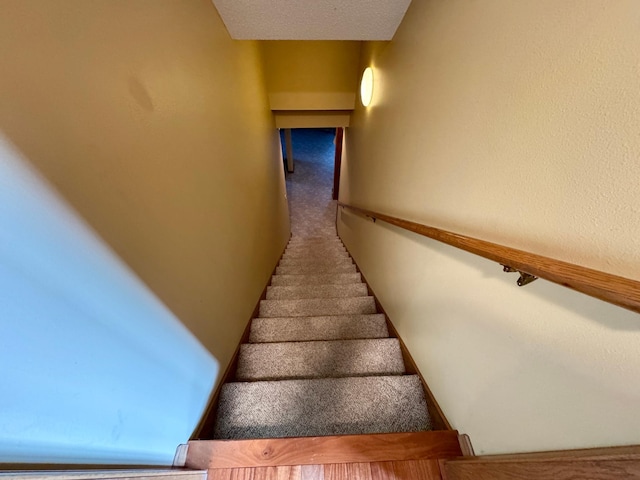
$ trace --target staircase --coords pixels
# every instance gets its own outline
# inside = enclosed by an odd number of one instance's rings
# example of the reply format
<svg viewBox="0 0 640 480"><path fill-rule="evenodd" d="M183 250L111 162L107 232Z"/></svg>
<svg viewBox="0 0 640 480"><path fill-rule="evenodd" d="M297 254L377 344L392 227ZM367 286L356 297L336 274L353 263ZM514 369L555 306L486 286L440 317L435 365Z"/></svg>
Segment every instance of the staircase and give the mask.
<svg viewBox="0 0 640 480"><path fill-rule="evenodd" d="M377 312L376 305L351 258L334 231L326 235L311 237L292 237L267 290L266 299L260 302L259 317L252 320L249 343L241 345L235 380L222 386L214 429L214 439L249 439L424 431L432 428L422 385L418 375L407 375L398 339L390 338L384 315Z"/></svg>

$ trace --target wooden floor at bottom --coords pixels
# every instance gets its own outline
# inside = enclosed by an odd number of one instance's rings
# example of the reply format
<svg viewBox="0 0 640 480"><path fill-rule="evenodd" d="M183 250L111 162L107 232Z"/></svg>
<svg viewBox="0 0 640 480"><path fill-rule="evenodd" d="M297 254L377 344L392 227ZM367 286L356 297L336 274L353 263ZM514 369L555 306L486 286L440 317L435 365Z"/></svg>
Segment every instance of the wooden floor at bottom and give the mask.
<svg viewBox="0 0 640 480"><path fill-rule="evenodd" d="M349 463L314 465L241 468L221 469L209 469L208 480L441 480L442 478L437 460L433 459L423 460L393 461L364 463Z"/></svg>

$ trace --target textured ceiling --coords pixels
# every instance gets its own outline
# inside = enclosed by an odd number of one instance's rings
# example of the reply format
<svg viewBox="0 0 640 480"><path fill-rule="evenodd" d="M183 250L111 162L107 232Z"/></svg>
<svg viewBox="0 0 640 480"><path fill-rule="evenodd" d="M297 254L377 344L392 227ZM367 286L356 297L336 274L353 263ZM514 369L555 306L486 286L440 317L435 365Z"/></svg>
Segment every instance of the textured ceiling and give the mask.
<svg viewBox="0 0 640 480"><path fill-rule="evenodd" d="M232 38L243 40L391 40L409 5L412 0L213 0Z"/></svg>

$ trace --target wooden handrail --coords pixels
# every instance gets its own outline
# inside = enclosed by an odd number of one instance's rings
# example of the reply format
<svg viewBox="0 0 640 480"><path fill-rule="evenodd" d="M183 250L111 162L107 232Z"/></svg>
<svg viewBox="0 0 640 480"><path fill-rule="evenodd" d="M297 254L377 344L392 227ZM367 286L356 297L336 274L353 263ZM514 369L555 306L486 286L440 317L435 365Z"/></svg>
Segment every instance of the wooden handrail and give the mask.
<svg viewBox="0 0 640 480"><path fill-rule="evenodd" d="M338 202L339 206L402 228L497 262L522 272L539 277L613 304L640 313L640 281L630 279L524 251L447 231L391 216Z"/></svg>

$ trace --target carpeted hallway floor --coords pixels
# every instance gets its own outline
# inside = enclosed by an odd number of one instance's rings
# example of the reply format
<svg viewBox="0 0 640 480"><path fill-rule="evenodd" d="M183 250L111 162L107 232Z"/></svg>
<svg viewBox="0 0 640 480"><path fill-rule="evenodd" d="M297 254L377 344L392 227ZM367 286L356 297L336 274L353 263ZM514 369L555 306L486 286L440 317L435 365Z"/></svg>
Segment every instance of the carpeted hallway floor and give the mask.
<svg viewBox="0 0 640 480"><path fill-rule="evenodd" d="M335 228L336 203L332 198L335 147L334 143L335 129L293 129L292 134L293 152L295 173L287 173L287 193L291 217L292 236L306 237L326 234L327 230ZM282 141L284 146L284 137Z"/></svg>

